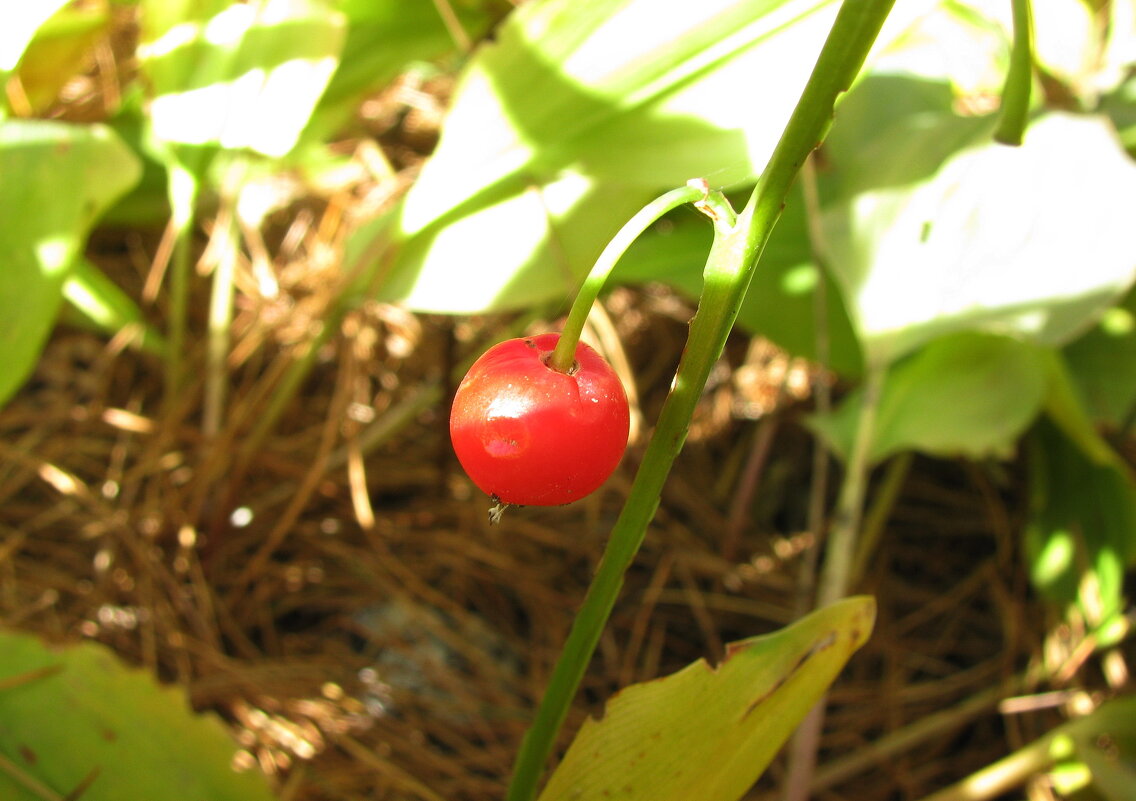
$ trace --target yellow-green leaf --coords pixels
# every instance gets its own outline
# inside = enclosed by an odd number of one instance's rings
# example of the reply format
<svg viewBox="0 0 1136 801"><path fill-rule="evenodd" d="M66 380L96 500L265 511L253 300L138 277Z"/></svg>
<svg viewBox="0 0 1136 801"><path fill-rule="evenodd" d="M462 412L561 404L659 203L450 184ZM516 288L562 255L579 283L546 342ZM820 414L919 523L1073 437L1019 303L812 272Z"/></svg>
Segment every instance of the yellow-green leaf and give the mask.
<svg viewBox="0 0 1136 801"><path fill-rule="evenodd" d="M183 691L159 685L144 671L125 667L106 647L90 642L68 647L51 647L32 635L4 632L0 633L0 754L5 758L0 770L0 797L8 801L40 801L45 798L81 798L85 801L118 801L125 799L175 799L221 801L269 801L274 798L262 773L235 773L230 763L238 747L215 715L193 715Z"/></svg>
<svg viewBox="0 0 1136 801"><path fill-rule="evenodd" d="M874 623L875 603L870 597L855 597L827 607L778 632L731 644L724 662L714 669L701 660L670 676L625 688L609 702L603 719L586 721L538 801L583 801L589 799L618 799L625 801L735 801L753 784L794 728L825 691L854 651L866 641Z"/></svg>

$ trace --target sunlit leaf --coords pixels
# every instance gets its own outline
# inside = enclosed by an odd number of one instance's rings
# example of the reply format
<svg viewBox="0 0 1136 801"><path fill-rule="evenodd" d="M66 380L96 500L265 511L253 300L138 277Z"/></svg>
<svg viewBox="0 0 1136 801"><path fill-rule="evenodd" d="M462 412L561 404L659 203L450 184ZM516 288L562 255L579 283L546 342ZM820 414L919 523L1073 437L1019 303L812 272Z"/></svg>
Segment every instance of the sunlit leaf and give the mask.
<svg viewBox="0 0 1136 801"><path fill-rule="evenodd" d="M1077 93L1087 96L1097 88L1093 84L1100 60L1097 43L1100 36L1100 24L1093 9L1081 0L1047 0L1030 5L1033 21L1034 53L1036 62L1050 77L1061 81ZM1010 3L1005 3L1002 6L1008 14Z"/></svg>
<svg viewBox="0 0 1136 801"><path fill-rule="evenodd" d="M885 365L936 336L952 331L981 330L1016 334L1042 343L1059 344L1079 334L1131 285L1136 273L1136 228L1131 223L1130 206L1118 199L1136 196L1136 167L1119 146L1107 122L1099 118L1052 113L1033 123L1021 148L986 143L950 158L930 180L903 187L862 193L825 212L826 251L870 361Z"/></svg>
<svg viewBox="0 0 1136 801"><path fill-rule="evenodd" d="M444 9L452 11L463 36L474 42L484 35L491 21L483 6L488 3L449 2L443 5L432 2L397 0L342 0L336 5L346 18L346 33L339 64L318 104L304 137L324 141L359 111L359 99L367 92L383 88L413 61L431 62L447 55L459 52L459 44L442 15Z"/></svg>
<svg viewBox="0 0 1136 801"><path fill-rule="evenodd" d="M474 55L462 75L437 149L386 229L387 243L370 240L371 231L358 235L354 252L371 252L384 283L380 297L435 311L466 312L511 308L565 297L626 218L654 196L703 174L718 186L753 178L762 168L793 107L830 24L836 5L828 0L712 0L703 4L672 0L607 0L586 4L557 0L522 5ZM738 102L737 86L746 86L745 102Z"/></svg>
<svg viewBox="0 0 1136 801"><path fill-rule="evenodd" d="M593 179L567 171L552 182L487 203L476 214L433 227L390 251L397 265L387 275L378 296L382 300L399 301L421 311L473 313L491 309L524 307L553 300L566 303L577 287L580 273L593 263L605 243L644 202L640 193L623 187L599 187ZM357 235L348 250L349 265L357 253L364 257L368 240Z"/></svg>
<svg viewBox="0 0 1136 801"><path fill-rule="evenodd" d="M0 72L8 72L15 68L38 29L61 8L66 5L68 0L40 0L36 2L16 2L4 3L0 8Z"/></svg>
<svg viewBox="0 0 1136 801"><path fill-rule="evenodd" d="M91 226L101 212L138 179L140 168L135 157L108 128L99 125L77 126L45 121L9 121L0 127L0 207L6 211L0 216L0 347L0 404L7 400L30 373L62 301L62 290Z"/></svg>
<svg viewBox="0 0 1136 801"><path fill-rule="evenodd" d="M144 3L146 39L138 48L153 91L150 114L154 135L166 142L195 146L215 144L228 149L246 148L271 156L282 156L294 147L337 65L345 34L344 16L323 0L265 0L255 3L226 5L205 18L200 9L188 5L180 17L158 0Z"/></svg>
<svg viewBox="0 0 1136 801"><path fill-rule="evenodd" d="M81 797L85 801L120 801L124 799L209 799L213 801L268 801L274 797L261 773L236 773L231 765L237 746L214 715L193 715L181 690L159 686L149 674L123 666L107 648L93 643L60 648L48 646L32 635L0 632L0 751L6 763L0 770L0 796L7 801L41 801L45 798Z"/></svg>
<svg viewBox="0 0 1136 801"><path fill-rule="evenodd" d="M524 5L501 26L493 42L481 47L463 73L437 150L408 196L400 219L402 233L413 234L485 192L507 184L514 193L570 168L591 176L667 189L706 174L719 186L740 181L760 171L794 105L831 22L834 4L825 0L711 0L695 3L678 0L603 0L585 5L565 0ZM737 86L746 85L745 102L738 102ZM759 76L776 74L777 80L761 80Z"/></svg>
<svg viewBox="0 0 1136 801"><path fill-rule="evenodd" d="M609 701L602 719L586 721L542 793L539 801L573 801L577 799L619 799L626 801L735 801L754 783L795 727L828 687L853 653L867 640L874 622L875 602L858 596L818 611L778 632L732 644L723 663L714 668L701 660L668 677L626 688Z"/></svg>

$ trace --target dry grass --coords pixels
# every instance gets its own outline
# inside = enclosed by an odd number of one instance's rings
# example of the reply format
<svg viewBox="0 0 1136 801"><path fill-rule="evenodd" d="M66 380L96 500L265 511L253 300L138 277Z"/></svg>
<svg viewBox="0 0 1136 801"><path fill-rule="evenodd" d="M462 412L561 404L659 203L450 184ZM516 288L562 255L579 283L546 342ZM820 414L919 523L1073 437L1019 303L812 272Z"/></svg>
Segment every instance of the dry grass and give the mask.
<svg viewBox="0 0 1136 801"><path fill-rule="evenodd" d="M352 313L272 432L245 458L241 439L256 422L294 345L282 316L244 364L233 364L230 413L220 434L209 440L199 433L200 387L191 387L173 404L164 403L159 363L80 332L60 330L30 384L0 415L0 621L56 639L92 638L186 689L196 707L221 712L244 748L242 761L270 773L288 799L499 799L511 758L579 603L640 451L637 445L605 491L570 508L512 510L497 528L486 524L486 500L468 485L449 453L439 378L470 347L447 321L410 318L390 308ZM1046 623L1028 595L1018 555L1023 502L1012 474L999 486L983 468L924 462L914 466L860 588L880 599L880 627L834 690L819 779L828 795L853 786L858 799L913 798L963 775L1037 733L1050 719L1043 713L1003 721L992 711L1000 696L1025 689L1015 680L1045 639ZM768 350L749 349L759 360L710 392L590 672L569 730L618 686L665 673L701 656L716 658L725 642L775 628L793 619L799 600L799 563L813 542L803 530L811 442L794 421L796 407L783 403L755 423L736 419L764 375L778 375ZM620 293L611 304L648 422L659 404L683 329L681 304L664 292ZM970 715L882 760L873 754L873 741L972 699ZM756 486L743 466L770 421L779 421ZM495 334L487 321L456 327L463 338ZM737 368L748 350L740 339L731 350ZM739 492L755 499L747 509L731 508ZM777 764L758 792L768 791L780 776ZM824 771L850 770L842 785Z"/></svg>

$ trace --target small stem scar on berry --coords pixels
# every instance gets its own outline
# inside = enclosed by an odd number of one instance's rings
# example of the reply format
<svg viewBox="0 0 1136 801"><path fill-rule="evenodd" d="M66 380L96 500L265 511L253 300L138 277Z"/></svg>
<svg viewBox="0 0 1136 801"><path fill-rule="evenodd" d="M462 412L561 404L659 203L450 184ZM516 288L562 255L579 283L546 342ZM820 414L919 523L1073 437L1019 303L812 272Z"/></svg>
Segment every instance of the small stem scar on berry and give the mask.
<svg viewBox="0 0 1136 801"><path fill-rule="evenodd" d="M589 313L603 286L615 265L632 243L650 226L669 211L690 202L714 220L716 225L732 226L737 216L721 192L711 191L705 179L693 179L684 186L670 191L650 203L631 218L611 240L584 281L574 301L559 340L548 363L551 368L567 374L572 368L576 346Z"/></svg>

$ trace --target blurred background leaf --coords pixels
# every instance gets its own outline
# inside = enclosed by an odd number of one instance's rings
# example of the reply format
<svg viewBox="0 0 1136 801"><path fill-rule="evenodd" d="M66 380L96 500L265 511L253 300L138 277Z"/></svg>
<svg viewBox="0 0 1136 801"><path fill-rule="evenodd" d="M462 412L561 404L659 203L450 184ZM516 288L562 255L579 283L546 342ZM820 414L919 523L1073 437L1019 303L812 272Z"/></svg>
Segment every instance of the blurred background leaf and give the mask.
<svg viewBox="0 0 1136 801"><path fill-rule="evenodd" d="M102 211L138 179L140 171L137 159L109 128L99 125L76 126L57 122L14 120L0 125L0 206L6 210L0 217L0 320L0 360L6 368L0 372L0 404L7 400L32 370L62 302L64 286L85 243L88 231Z"/></svg>
<svg viewBox="0 0 1136 801"><path fill-rule="evenodd" d="M67 0L41 0L40 2L18 3L7 3L0 11L0 74L14 70L38 30L58 11L67 4Z"/></svg>
<svg viewBox="0 0 1136 801"><path fill-rule="evenodd" d="M66 83L87 66L92 59L92 47L109 32L111 19L107 2L103 0L80 6L74 5L64 6L44 21L28 44L8 87L8 99L21 116L35 116L41 114L53 103ZM12 9L51 8L52 3L12 3ZM4 25L4 20L0 18L0 26Z"/></svg>
<svg viewBox="0 0 1136 801"><path fill-rule="evenodd" d="M1046 388L1046 367L1037 347L1008 337L968 332L938 338L892 368L885 377L874 428L868 460L874 464L900 451L915 450L942 458L965 457L975 459L1012 456L1017 441L1042 409ZM861 421L864 392L858 389L849 394L830 416L813 418L813 427L821 433L836 454L847 459Z"/></svg>
<svg viewBox="0 0 1136 801"><path fill-rule="evenodd" d="M972 330L1010 333L1048 344L1062 344L1085 330L1136 279L1136 229L1126 223L1130 210L1116 199L1136 195L1136 167L1120 147L1110 126L1100 118L1051 113L1032 123L1021 148L984 143L953 156L927 181L861 193L825 211L825 256L839 282L869 360L885 365L935 337L951 331Z"/></svg>
<svg viewBox="0 0 1136 801"><path fill-rule="evenodd" d="M1075 604L1086 627L1098 637L1102 645L1112 645L1126 632L1124 584L1125 571L1136 563L1136 490L1130 470L1122 465L1093 463L1053 425L1043 420L1029 438L1031 462L1031 519L1026 529L1025 554L1034 585L1050 599L1064 606Z"/></svg>
<svg viewBox="0 0 1136 801"><path fill-rule="evenodd" d="M50 647L32 635L0 632L0 752L7 763L0 770L0 796L10 801L42 801L46 798L80 797L88 801L121 801L125 799L209 799L213 801L267 801L274 798L262 774L254 771L236 773L231 763L238 748L216 716L192 714L182 690L159 686L148 672L125 668L105 646L89 642L67 647Z"/></svg>
<svg viewBox="0 0 1136 801"><path fill-rule="evenodd" d="M701 3L608 0L585 7L557 0L523 6L500 26L494 41L479 48L462 74L438 147L391 221L378 221L359 230L349 248L348 264L369 261L377 272L380 299L404 302L416 309L459 313L514 308L566 297L622 222L656 193L705 174L718 186L752 180L762 166L812 67L800 54L817 52L836 7L830 2L787 0L747 3L729 0ZM738 102L735 86L747 86L744 102ZM752 75L775 75L777 80L753 82Z"/></svg>
<svg viewBox="0 0 1136 801"><path fill-rule="evenodd" d="M168 3L143 1L144 41L138 47L153 95L148 112L154 135L161 141L194 146L215 145L228 149L247 149L278 158L293 149L336 68L345 35L346 19L331 3L320 0L269 0L248 4L189 4L178 13Z"/></svg>

